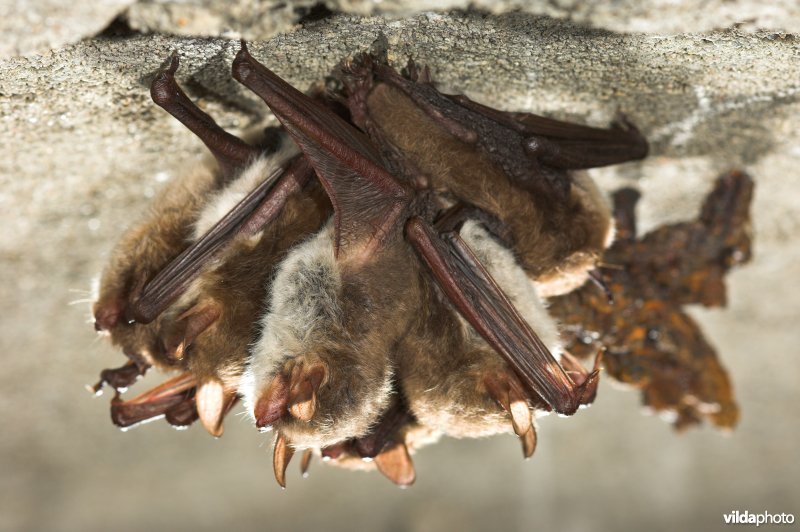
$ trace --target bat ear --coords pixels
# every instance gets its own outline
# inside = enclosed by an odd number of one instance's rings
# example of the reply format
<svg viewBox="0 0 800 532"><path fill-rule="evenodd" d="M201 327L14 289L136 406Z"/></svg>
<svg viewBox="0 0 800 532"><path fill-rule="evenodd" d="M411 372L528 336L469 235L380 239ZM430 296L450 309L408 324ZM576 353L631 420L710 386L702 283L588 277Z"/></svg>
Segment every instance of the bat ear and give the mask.
<svg viewBox="0 0 800 532"><path fill-rule="evenodd" d="M221 312L218 304L213 301L195 305L176 318L168 331L164 335L165 348L177 359L182 359L187 349L195 340L201 334L219 319Z"/></svg>
<svg viewBox="0 0 800 532"><path fill-rule="evenodd" d="M349 260L355 257L366 260L384 243L401 235L403 218L412 197L409 188L395 179L385 168L378 153L364 135L333 112L311 98L298 91L254 59L244 43L233 64L233 76L264 100L298 145L316 171L334 206L335 238L335 252L338 259L342 254Z"/></svg>

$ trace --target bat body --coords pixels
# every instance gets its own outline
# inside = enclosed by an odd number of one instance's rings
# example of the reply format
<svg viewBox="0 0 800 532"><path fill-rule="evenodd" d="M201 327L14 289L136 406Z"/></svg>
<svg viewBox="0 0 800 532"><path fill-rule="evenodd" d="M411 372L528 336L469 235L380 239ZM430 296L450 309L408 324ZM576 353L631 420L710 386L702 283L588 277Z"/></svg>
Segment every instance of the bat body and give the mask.
<svg viewBox="0 0 800 532"><path fill-rule="evenodd" d="M568 292L584 283L603 251L613 239L613 221L608 203L588 175L577 169L616 163L645 157L648 145L635 128L619 122L607 130L585 127L523 113L505 113L484 107L461 96L447 96L438 92L430 82L428 75L404 78L369 55L346 67L344 80L349 90L349 102L354 119L383 149L394 167L434 190L443 198L473 206L495 221L494 229L513 249L521 265L536 282L543 298ZM412 62L408 70L413 73L417 70Z"/></svg>
<svg viewBox="0 0 800 532"><path fill-rule="evenodd" d="M130 228L122 237L112 252L110 261L103 272L93 307L96 330L110 335L112 344L119 347L143 373L146 368L154 364L163 367L170 367L174 363L169 358L158 340L159 323L139 324L129 324L125 318L126 311L133 294L145 280L151 279L188 245L192 232L192 225L206 199L219 186L214 172L201 167L181 181L169 184L144 220ZM132 381L121 383L120 387L127 387Z"/></svg>
<svg viewBox="0 0 800 532"><path fill-rule="evenodd" d="M225 132L190 102L174 81L177 56L157 76L150 90L154 100L199 136L216 158L218 170L202 172L172 187L157 203L157 212L122 238L105 271L94 310L97 330L106 331L132 361L120 369L103 371L102 379L121 391L152 365L181 373L136 398L112 400L112 418L123 427L164 414L170 424L183 427L199 419L211 435L221 436L223 418L239 397L258 429L276 431L273 466L278 483L285 485L286 468L296 450L304 450L300 468L305 472L314 453L346 468L376 468L398 485L411 485L415 477L410 453L442 436L474 437L514 431L528 458L536 447L535 416L552 411L566 416L595 400L599 355L591 372L565 351L545 299L574 291L589 278L615 234L610 205L583 169L645 157L648 144L625 119L603 130L527 114L500 112L459 96L441 95L412 62L405 78L374 56L364 56L342 68L345 110L321 98L302 94L252 58L244 44L233 65L233 75L268 104L291 139L270 156ZM592 309L564 303L558 318L578 321ZM626 220L616 216L626 235Z"/></svg>
<svg viewBox="0 0 800 532"><path fill-rule="evenodd" d="M236 399L236 390L257 331L254 324L271 278L273 265L295 244L320 228L330 214L330 204L317 183L308 184L309 169L293 173L284 170L298 153L288 139L282 149L270 155L252 151L236 166L220 162L218 170L203 170L169 186L156 203L157 211L122 237L101 280L99 296L94 305L97 329L110 333L113 344L121 346L132 362L116 370L105 370L94 390L99 391L105 381L119 390L131 385L150 365L183 373L131 400L123 401L117 396L112 403L112 420L123 428L163 414L172 425L185 426L199 417L208 431L218 437L222 432L222 419ZM277 181L266 196L281 201L276 213L250 207L244 214L245 224L230 229L230 214L246 204L271 176ZM158 76L154 84L171 85L169 98L160 101L180 119L183 112L198 113L173 81L178 59L173 56L172 67ZM145 288L168 271L169 290L156 301L161 308L152 319L136 321ZM227 234L223 248L203 247L209 236L224 230ZM217 126L206 116L200 130L201 139ZM193 266L191 250L203 249L201 270ZM213 149L226 154L227 143ZM260 224L263 217L270 218L270 224Z"/></svg>
<svg viewBox="0 0 800 532"><path fill-rule="evenodd" d="M234 76L265 100L307 157L331 197L335 212L333 224L292 254L279 269L280 292L274 291L262 329L264 336L254 351L242 392L258 427L277 427L276 457L284 447L323 447L365 435L388 403L394 365L413 378L407 388L403 374L396 377L412 412L427 417L422 423L447 434L500 432L498 420L510 418L530 453L535 443L529 401L569 414L593 399L598 377L581 371L578 385L567 375L533 327L546 331L552 345L558 336L531 285L521 300L537 324L528 323L493 277L493 272L458 233L451 230L445 242L431 225L443 202L417 183L402 164L387 164L359 131L298 92L253 59L243 47L234 63ZM449 362L473 358L472 371L458 364L450 386L441 386L450 376L425 372L415 357L439 357ZM498 272L515 277L506 270L520 270L514 281L527 280L508 252ZM414 313L436 316L437 320L409 331ZM437 401L456 407L463 414L451 421ZM422 344L439 336L434 355L419 350ZM492 353L491 344L516 366L511 369ZM549 369L541 371L531 366L532 356ZM513 196L507 188L499 187L495 196ZM489 307L475 307L476 299L487 299ZM427 415L433 406L441 412L438 418ZM519 356L519 349L532 349L530 357ZM436 321L448 323L445 331L437 330ZM445 294L430 295L441 284ZM457 319L456 308L466 321Z"/></svg>

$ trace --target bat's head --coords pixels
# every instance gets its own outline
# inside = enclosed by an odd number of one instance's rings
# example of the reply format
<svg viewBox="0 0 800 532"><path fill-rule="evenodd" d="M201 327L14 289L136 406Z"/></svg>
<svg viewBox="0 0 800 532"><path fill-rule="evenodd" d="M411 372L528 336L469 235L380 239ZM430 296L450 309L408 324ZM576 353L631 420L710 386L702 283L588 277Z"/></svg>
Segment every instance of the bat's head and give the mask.
<svg viewBox="0 0 800 532"><path fill-rule="evenodd" d="M294 248L276 270L266 305L267 310L260 322L260 336L252 350L252 355L240 389L247 409L259 428L275 427L296 447L323 447L365 434L388 404L391 393L393 376L392 349L407 327L418 295L419 277L410 249L400 240L381 249L366 264L361 261L355 271L344 258L335 256L333 223L311 238Z"/></svg>
<svg viewBox="0 0 800 532"><path fill-rule="evenodd" d="M570 176L572 183L570 190L570 196L565 205L566 218L560 238L564 244L558 254L558 260L554 266L543 271L534 277L537 288L541 296L547 298L568 293L583 285L589 278L590 272L595 269L605 250L613 243L615 234L615 225L610 204L606 196L586 171L573 171Z"/></svg>
<svg viewBox="0 0 800 532"><path fill-rule="evenodd" d="M202 165L179 179L173 180L166 185L148 213L144 218L125 232L113 250L100 278L92 307L96 330L101 334L109 336L113 345L120 347L129 358L141 367L153 365L166 369L176 368L176 361L166 352L158 334L161 324L161 317L147 324L135 323L131 316L131 305L148 281L152 280L166 265L183 250L192 239L193 223L205 202L207 197L216 186L218 175L215 169Z"/></svg>

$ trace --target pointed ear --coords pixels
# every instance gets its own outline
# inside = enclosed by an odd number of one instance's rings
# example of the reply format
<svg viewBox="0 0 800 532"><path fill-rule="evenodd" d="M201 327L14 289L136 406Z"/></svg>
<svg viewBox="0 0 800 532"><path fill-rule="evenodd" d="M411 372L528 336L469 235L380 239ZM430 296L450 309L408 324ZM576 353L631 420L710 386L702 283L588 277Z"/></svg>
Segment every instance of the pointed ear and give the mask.
<svg viewBox="0 0 800 532"><path fill-rule="evenodd" d="M350 258L354 256L366 259L386 242L402 233L402 221L412 197L409 188L394 178L384 167L379 155L365 136L330 110L311 98L298 91L254 59L244 43L233 64L233 76L263 99L299 146L316 171L334 206L335 238L335 252L338 258L341 253Z"/></svg>

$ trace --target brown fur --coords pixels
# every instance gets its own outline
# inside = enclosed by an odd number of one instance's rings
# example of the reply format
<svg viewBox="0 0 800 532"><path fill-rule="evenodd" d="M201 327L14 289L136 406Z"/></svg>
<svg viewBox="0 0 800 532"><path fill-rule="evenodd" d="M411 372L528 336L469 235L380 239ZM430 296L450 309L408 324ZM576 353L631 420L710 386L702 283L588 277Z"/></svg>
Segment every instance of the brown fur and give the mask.
<svg viewBox="0 0 800 532"><path fill-rule="evenodd" d="M239 236L216 261L215 267L203 273L196 282L194 293L199 295L169 310L162 322L161 337L167 337L176 332L172 319L194 306L216 305L221 316L189 346L186 356L187 367L201 382L213 378L221 380L227 390L236 390L249 355L249 348L257 336L256 320L264 311L263 305L275 264L297 243L319 228L330 214L331 208L326 195L316 182L308 188L289 197L280 214L268 227L255 237Z"/></svg>
<svg viewBox="0 0 800 532"><path fill-rule="evenodd" d="M134 291L152 278L188 245L192 232L192 225L209 194L218 187L218 181L214 172L205 167L200 167L185 177L169 184L154 202L145 218L126 232L112 251L111 258L102 275L97 302L93 304L93 312L99 325L110 333L112 344L121 347L124 352L135 360L140 357L149 364L165 367L173 366L176 362L164 352L157 337L160 319L146 325L125 323L124 314Z"/></svg>
<svg viewBox="0 0 800 532"><path fill-rule="evenodd" d="M381 250L373 260L356 268L341 267L341 284L337 299L336 319L326 323L309 341L311 352L289 360L284 371L290 373L292 367L301 362L307 364L321 361L327 369L327 378L318 391L316 411L309 422L286 416L277 422L274 427L286 435L293 444L301 448L310 447L321 448L349 438L355 438L364 435L389 404L389 391L379 397L378 404L368 407L373 393L382 388L394 370L393 355L400 340L407 334L409 325L419 306L418 296L421 277L417 268L413 251L403 242L398 240Z"/></svg>
<svg viewBox="0 0 800 532"><path fill-rule="evenodd" d="M410 331L395 351L398 380L412 412L421 423L453 437L479 437L511 430L510 418L486 392L483 381L488 374L508 372L506 363L481 339L468 329L451 307L442 301L436 289L428 282L421 287L420 305L415 313Z"/></svg>
<svg viewBox="0 0 800 532"><path fill-rule="evenodd" d="M521 263L530 276L541 284L547 296L571 290L586 280L585 273L592 268L607 244L607 236L611 226L610 212L599 194L588 192L581 186L574 186L566 203L538 197L514 185L480 148L459 140L441 128L403 92L386 84L377 84L369 95L366 103L370 118L391 143L412 161L413 165L428 178L434 190L481 208L503 222L510 230L512 247Z"/></svg>

